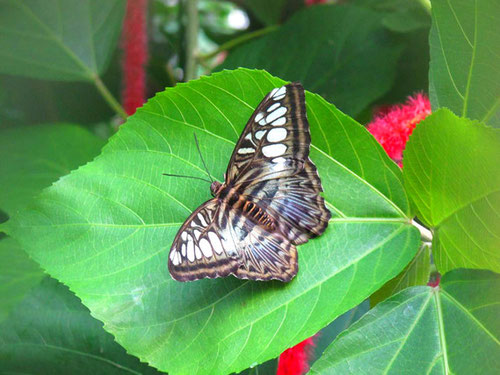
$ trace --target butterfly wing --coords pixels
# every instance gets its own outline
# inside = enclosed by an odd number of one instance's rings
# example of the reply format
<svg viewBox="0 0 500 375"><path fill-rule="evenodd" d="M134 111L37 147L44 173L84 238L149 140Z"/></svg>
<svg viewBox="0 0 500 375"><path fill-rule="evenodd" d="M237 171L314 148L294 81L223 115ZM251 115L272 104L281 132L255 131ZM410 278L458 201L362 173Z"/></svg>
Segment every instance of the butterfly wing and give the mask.
<svg viewBox="0 0 500 375"><path fill-rule="evenodd" d="M226 182L241 181L254 177L255 167L259 165L279 164L287 168L289 174L303 166L298 162L308 160L310 140L309 126L307 122L304 91L301 84L296 82L272 90L262 101L249 119L235 147L226 172ZM276 171L276 168L267 168L271 172ZM283 163L286 159L290 163Z"/></svg>
<svg viewBox="0 0 500 375"><path fill-rule="evenodd" d="M233 274L240 278L258 280L278 279L284 281L289 281L297 273L297 254L295 246L279 233L270 233L246 219L237 211L233 209L225 203L214 199L206 202L190 215L177 234L170 251L168 265L170 273L175 280L182 281L189 281L204 278L224 277Z"/></svg>
<svg viewBox="0 0 500 375"><path fill-rule="evenodd" d="M321 235L327 227L331 214L325 206L324 198L320 195L322 188L315 164L309 159L310 135L306 113L304 89L300 83L293 83L273 90L264 99L253 114L237 144L228 167L226 183L235 185L242 196L256 204L274 218L281 232L295 244L300 244L315 236Z"/></svg>

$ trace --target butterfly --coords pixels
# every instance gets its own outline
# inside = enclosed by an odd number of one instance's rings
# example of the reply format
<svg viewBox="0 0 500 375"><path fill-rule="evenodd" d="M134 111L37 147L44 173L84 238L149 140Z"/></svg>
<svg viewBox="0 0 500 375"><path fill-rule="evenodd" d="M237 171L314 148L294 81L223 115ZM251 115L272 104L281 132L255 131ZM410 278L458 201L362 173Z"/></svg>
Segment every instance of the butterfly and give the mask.
<svg viewBox="0 0 500 375"><path fill-rule="evenodd" d="M311 139L306 113L304 89L300 83L296 82L274 89L265 96L248 121L234 149L224 177L224 184L214 180L210 187L213 198L204 203L195 210L180 228L173 242L169 255L168 268L172 277L179 281L189 281L204 278L214 278L232 275L242 279L261 280L277 279L288 283L298 272L298 256L296 246L324 233L331 215L320 193L323 191L316 167L309 157Z"/></svg>

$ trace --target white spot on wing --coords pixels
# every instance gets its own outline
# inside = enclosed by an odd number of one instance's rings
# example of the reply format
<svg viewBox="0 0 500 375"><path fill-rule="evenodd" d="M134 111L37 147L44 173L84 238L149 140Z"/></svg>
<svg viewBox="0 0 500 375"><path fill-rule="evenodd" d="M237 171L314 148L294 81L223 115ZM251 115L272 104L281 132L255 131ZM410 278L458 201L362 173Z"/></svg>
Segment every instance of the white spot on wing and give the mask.
<svg viewBox="0 0 500 375"><path fill-rule="evenodd" d="M258 140L260 140L262 137L266 132L266 130L260 130L255 133L255 138Z"/></svg>
<svg viewBox="0 0 500 375"><path fill-rule="evenodd" d="M220 255L221 254L223 253L223 249L222 244L219 238L215 233L210 231L209 233L208 231L208 236L211 243L215 252Z"/></svg>
<svg viewBox="0 0 500 375"><path fill-rule="evenodd" d="M277 142L281 141L285 139L287 135L287 132L285 128L274 128L270 130L267 135L267 140L270 142Z"/></svg>
<svg viewBox="0 0 500 375"><path fill-rule="evenodd" d="M284 86L281 87L271 96L276 99L278 98L276 97L284 96L286 93L286 87Z"/></svg>
<svg viewBox="0 0 500 375"><path fill-rule="evenodd" d="M187 249L187 257L190 262L193 262L195 258L194 249L194 241L192 237L193 236L188 236Z"/></svg>
<svg viewBox="0 0 500 375"><path fill-rule="evenodd" d="M204 256L208 258L212 256L213 254L211 246L209 242L206 238L202 238L199 244L199 245Z"/></svg>
<svg viewBox="0 0 500 375"><path fill-rule="evenodd" d="M274 96L278 90L278 88L274 88L270 93L269 95L270 97L274 97Z"/></svg>
<svg viewBox="0 0 500 375"><path fill-rule="evenodd" d="M264 113L262 112L260 112L256 115L255 120L257 122L258 122L264 118Z"/></svg>
<svg viewBox="0 0 500 375"><path fill-rule="evenodd" d="M240 154L250 154L255 152L255 149L251 148L242 148L238 149L237 153Z"/></svg>
<svg viewBox="0 0 500 375"><path fill-rule="evenodd" d="M195 246L195 251L196 259L198 259L198 260L202 258L202 254L199 247L197 246Z"/></svg>
<svg viewBox="0 0 500 375"><path fill-rule="evenodd" d="M172 252L171 250L170 257L169 255L171 261L173 261L175 256L176 251L174 249Z"/></svg>
<svg viewBox="0 0 500 375"><path fill-rule="evenodd" d="M205 219L201 213L197 213L199 214L197 216L203 226L206 227L208 225Z"/></svg>
<svg viewBox="0 0 500 375"><path fill-rule="evenodd" d="M264 146L262 149L264 156L269 157L274 157L283 155L286 152L287 146L283 144L271 144L273 145Z"/></svg>
<svg viewBox="0 0 500 375"><path fill-rule="evenodd" d="M187 237L187 233L184 231L183 233L182 231L181 238L184 242L185 240L186 242Z"/></svg>
<svg viewBox="0 0 500 375"><path fill-rule="evenodd" d="M186 257L186 247L187 247L186 243L183 243L181 247L181 250L182 256Z"/></svg>
<svg viewBox="0 0 500 375"><path fill-rule="evenodd" d="M268 123L272 122L277 119L283 116L287 112L287 108L282 106L281 107L277 109L271 113L266 117L266 122Z"/></svg>
<svg viewBox="0 0 500 375"><path fill-rule="evenodd" d="M286 163L286 159L283 157L279 157L275 158L271 161L278 164L282 164Z"/></svg>
<svg viewBox="0 0 500 375"><path fill-rule="evenodd" d="M263 126L268 124L267 123L267 122L265 118L264 118L259 121L258 122L259 124Z"/></svg>
<svg viewBox="0 0 500 375"><path fill-rule="evenodd" d="M272 123L271 125L276 126L280 126L285 125L286 121L286 117L281 117L279 118L273 122Z"/></svg>
<svg viewBox="0 0 500 375"><path fill-rule="evenodd" d="M274 103L274 104L270 106L267 110L267 112L271 112L273 111L280 106L280 103Z"/></svg>
<svg viewBox="0 0 500 375"><path fill-rule="evenodd" d="M193 232L195 236L196 239L198 240L201 233L201 232L195 229Z"/></svg>

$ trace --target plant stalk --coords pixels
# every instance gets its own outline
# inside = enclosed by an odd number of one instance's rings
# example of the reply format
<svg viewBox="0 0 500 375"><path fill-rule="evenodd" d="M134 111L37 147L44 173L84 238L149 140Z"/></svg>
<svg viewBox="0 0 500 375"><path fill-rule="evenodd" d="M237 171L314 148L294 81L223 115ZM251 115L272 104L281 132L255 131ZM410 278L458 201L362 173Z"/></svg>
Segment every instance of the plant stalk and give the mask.
<svg viewBox="0 0 500 375"><path fill-rule="evenodd" d="M199 28L198 11L198 0L185 0L185 6L184 8L186 13L185 22L185 40L186 44L185 67L184 81L188 81L197 78L197 63L196 59L198 44L198 32Z"/></svg>
<svg viewBox="0 0 500 375"><path fill-rule="evenodd" d="M93 78L95 85L99 92L108 104L116 113L119 116L126 121L127 115L124 109L114 97L102 81L98 75L94 75Z"/></svg>
<svg viewBox="0 0 500 375"><path fill-rule="evenodd" d="M432 243L433 237L433 235L431 231L420 224L414 220L412 220L412 225L413 225L420 231L421 235L421 239L425 242Z"/></svg>
<svg viewBox="0 0 500 375"><path fill-rule="evenodd" d="M214 57L221 52L230 50L248 41L259 37L269 33L276 30L280 25L272 25L252 32L246 33L226 42L221 45L214 51L204 55L199 55L198 59L202 60L206 60L210 59Z"/></svg>

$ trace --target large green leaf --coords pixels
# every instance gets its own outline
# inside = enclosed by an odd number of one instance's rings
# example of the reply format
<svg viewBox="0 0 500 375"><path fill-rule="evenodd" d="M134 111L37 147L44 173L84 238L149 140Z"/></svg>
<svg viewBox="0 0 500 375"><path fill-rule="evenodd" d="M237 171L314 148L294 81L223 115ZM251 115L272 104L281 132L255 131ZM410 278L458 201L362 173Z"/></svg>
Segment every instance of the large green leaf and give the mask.
<svg viewBox="0 0 500 375"><path fill-rule="evenodd" d="M121 27L125 6L125 0L109 0L105 1L95 0L0 0L0 57L2 61L0 65L0 72L51 80L92 81L96 75L100 75L106 67L113 52Z"/></svg>
<svg viewBox="0 0 500 375"><path fill-rule="evenodd" d="M291 1L289 0L276 0L272 1L264 0L243 0L240 4L247 8L248 8L253 15L263 23L266 25L271 25L278 24L282 17L285 9Z"/></svg>
<svg viewBox="0 0 500 375"><path fill-rule="evenodd" d="M64 124L14 128L0 131L0 160L5 161L0 164L0 209L10 214L23 207L33 196L65 174L90 160L99 153L104 141L82 128L75 125Z"/></svg>
<svg viewBox="0 0 500 375"><path fill-rule="evenodd" d="M292 283L243 281L231 278L182 283L171 280L167 268L168 250L179 227L189 214L210 196L208 184L195 180L167 178L161 172L203 176L204 172L193 138L193 131L198 135L202 153L214 177L222 177L238 137L250 115L266 93L284 82L265 73L240 69L234 72L225 72L177 86L157 95L126 122L94 161L67 176L46 191L27 209L8 222L7 231L20 240L23 246L51 275L69 285L91 311L129 352L171 374L215 373L220 374L238 371L278 356L281 351L314 334L337 316L358 304L388 280L398 274L413 257L419 244L418 231L410 224L408 203L403 188L400 170L364 128L316 95L307 93L307 101L313 143L311 154L322 178L327 203L333 214L331 223L324 235L299 248L300 271Z"/></svg>
<svg viewBox="0 0 500 375"><path fill-rule="evenodd" d="M242 46L230 52L221 68L233 69L241 66L265 69L271 73L292 81L300 81L306 89L313 91L330 100L344 112L354 116L390 89L394 80L397 63L401 50L391 38L390 34L381 23L381 17L377 12L352 6L324 5L311 7L294 15L277 31Z"/></svg>
<svg viewBox="0 0 500 375"><path fill-rule="evenodd" d="M0 241L0 322L4 320L13 306L23 299L25 295L32 287L40 282L43 277L43 272L35 262L30 259L27 255L20 247L16 241L11 238L2 238Z"/></svg>
<svg viewBox="0 0 500 375"><path fill-rule="evenodd" d="M420 123L411 136L405 150L403 171L408 193L418 209L420 218L429 226L434 228L433 249L434 260L440 272L444 273L452 268L484 268L500 272L500 254L499 250L500 238L500 131L466 119L459 118L446 109L440 109Z"/></svg>
<svg viewBox="0 0 500 375"><path fill-rule="evenodd" d="M124 349L114 342L113 337L104 331L100 322L92 318L88 310L66 287L52 279L46 278L17 306L7 320L0 325L0 366L2 373L49 374L159 374L157 371L142 363L136 358L127 354Z"/></svg>
<svg viewBox="0 0 500 375"><path fill-rule="evenodd" d="M430 275L430 247L427 245L422 245L414 258L399 275L389 281L381 288L370 297L370 305L373 306L406 288L419 285L425 285L428 283Z"/></svg>
<svg viewBox="0 0 500 375"><path fill-rule="evenodd" d="M489 271L455 270L444 276L439 288L421 287L413 287L403 291L377 306L337 338L312 368L310 374L458 374L497 374L500 367L500 283L500 276Z"/></svg>
<svg viewBox="0 0 500 375"><path fill-rule="evenodd" d="M432 25L430 39L431 62L430 67L430 96L433 109L447 107L460 116L476 119L493 126L500 127L500 62L500 56L497 52L497 47L500 43L500 23L497 18L500 13L500 2L488 0L461 0L457 1L441 0L432 0Z"/></svg>

